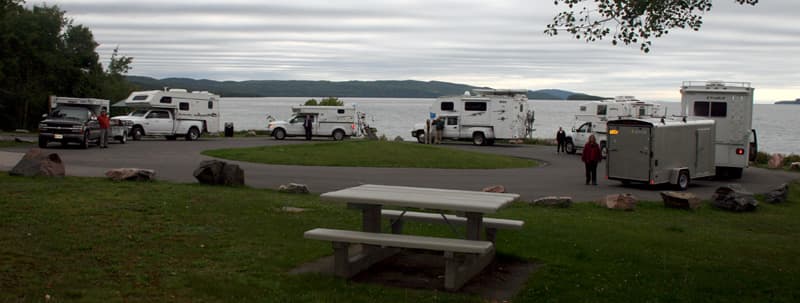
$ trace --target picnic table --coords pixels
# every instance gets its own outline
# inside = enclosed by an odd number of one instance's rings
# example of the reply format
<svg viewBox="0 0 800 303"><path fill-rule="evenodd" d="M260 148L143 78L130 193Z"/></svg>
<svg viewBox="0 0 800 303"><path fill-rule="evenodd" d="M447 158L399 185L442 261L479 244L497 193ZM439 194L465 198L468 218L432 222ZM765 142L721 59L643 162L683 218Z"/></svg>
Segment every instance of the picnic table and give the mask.
<svg viewBox="0 0 800 303"><path fill-rule="evenodd" d="M341 277L350 277L378 262L396 253L403 248L408 248L443 251L445 259L445 289L458 289L493 260L495 252L494 242L481 239L486 214L494 213L519 198L519 194L498 193L399 186L392 186L367 184L326 193L321 195L321 202L345 202L349 208L360 210L362 214L362 231L351 231L320 228L307 231L304 236L311 239L331 241L334 247L334 272ZM396 219L406 216L429 220L438 214L446 224L460 221L466 226L465 234L455 238L426 237L382 232L381 227L382 211L384 207L402 208L399 214L395 211L389 215ZM362 244L361 252L354 257L349 249L350 244ZM487 219L494 220L513 221L501 219ZM450 211L456 214L443 214ZM523 222L517 221L520 228Z"/></svg>

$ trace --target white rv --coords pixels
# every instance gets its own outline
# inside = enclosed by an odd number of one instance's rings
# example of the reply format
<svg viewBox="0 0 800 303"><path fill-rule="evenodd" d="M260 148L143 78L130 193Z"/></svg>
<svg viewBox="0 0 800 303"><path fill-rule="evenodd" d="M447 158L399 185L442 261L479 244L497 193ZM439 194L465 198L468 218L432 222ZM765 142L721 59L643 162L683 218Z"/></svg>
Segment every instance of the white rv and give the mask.
<svg viewBox="0 0 800 303"><path fill-rule="evenodd" d="M332 137L335 141L343 140L344 138L358 135L358 125L359 121L357 117L356 106L292 106L293 115L286 121L274 121L269 123L268 128L275 139L282 140L287 137L301 136L305 136L304 124L306 117L312 118L312 136L317 136Z"/></svg>
<svg viewBox="0 0 800 303"><path fill-rule="evenodd" d="M477 89L471 94L467 93L462 96L448 96L438 98L431 106L429 110L431 118L445 118L445 127L442 137L448 139L464 139L471 140L476 145L492 145L498 139L524 139L532 132L533 113L528 104L527 90ZM426 123L417 123L410 133L421 143L425 143L426 129Z"/></svg>
<svg viewBox="0 0 800 303"><path fill-rule="evenodd" d="M716 122L715 155L718 176L737 178L741 177L743 170L756 155L757 151L756 134L752 126L754 88L747 82L697 81L684 81L681 88L681 98L682 115L704 119L711 119Z"/></svg>
<svg viewBox="0 0 800 303"><path fill-rule="evenodd" d="M607 153L606 143L607 139L607 128L606 123L609 121L624 118L637 118L656 117L659 113L661 108L659 104L640 101L632 96L618 96L611 100L592 101L580 104L578 112L575 116L571 133L567 134L566 149L567 153L575 153L582 148L588 141L589 135L594 135L598 143L601 147L601 153L605 156Z"/></svg>
<svg viewBox="0 0 800 303"><path fill-rule="evenodd" d="M219 96L208 92L191 92L181 89L171 89L162 91L143 91L133 92L125 102L126 106L137 109L126 116L118 116L113 118L125 121L130 121L132 138L137 141L143 136L164 136L171 141L179 136L183 136L188 140L195 140L203 133L216 133L220 131Z"/></svg>

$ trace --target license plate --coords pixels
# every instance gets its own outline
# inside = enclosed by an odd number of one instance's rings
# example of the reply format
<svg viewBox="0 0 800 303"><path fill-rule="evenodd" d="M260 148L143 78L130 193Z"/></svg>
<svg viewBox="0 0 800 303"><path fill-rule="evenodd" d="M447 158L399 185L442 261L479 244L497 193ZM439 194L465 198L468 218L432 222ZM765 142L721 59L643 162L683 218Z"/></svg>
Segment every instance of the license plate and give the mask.
<svg viewBox="0 0 800 303"><path fill-rule="evenodd" d="M63 139L63 135L61 134L54 134L54 139Z"/></svg>

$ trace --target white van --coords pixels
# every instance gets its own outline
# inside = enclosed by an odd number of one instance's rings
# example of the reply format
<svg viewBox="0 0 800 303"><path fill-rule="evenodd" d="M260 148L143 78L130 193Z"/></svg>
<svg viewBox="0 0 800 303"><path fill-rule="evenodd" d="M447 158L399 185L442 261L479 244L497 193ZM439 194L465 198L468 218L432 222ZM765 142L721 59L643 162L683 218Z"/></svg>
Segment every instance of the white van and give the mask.
<svg viewBox="0 0 800 303"><path fill-rule="evenodd" d="M757 154L757 141L755 131L752 127L754 88L747 82L699 81L684 81L681 88L681 98L682 115L704 119L711 119L716 122L715 155L717 169L716 174L723 177L740 178L744 169Z"/></svg>
<svg viewBox="0 0 800 303"><path fill-rule="evenodd" d="M356 105L350 106L292 106L293 115L286 121L273 121L268 124L268 128L275 139L282 140L287 137L297 137L305 136L304 122L307 116L312 119L312 136L332 137L336 141L343 140L344 138L358 135Z"/></svg>
<svg viewBox="0 0 800 303"><path fill-rule="evenodd" d="M474 89L472 94L466 93L462 96L448 96L438 98L431 106L429 110L431 118L442 117L445 121L445 128L442 137L448 139L464 139L471 140L476 145L492 145L498 139L524 139L533 131L533 112L528 105L527 90L479 89ZM421 143L425 143L426 129L426 123L417 123L410 133Z"/></svg>

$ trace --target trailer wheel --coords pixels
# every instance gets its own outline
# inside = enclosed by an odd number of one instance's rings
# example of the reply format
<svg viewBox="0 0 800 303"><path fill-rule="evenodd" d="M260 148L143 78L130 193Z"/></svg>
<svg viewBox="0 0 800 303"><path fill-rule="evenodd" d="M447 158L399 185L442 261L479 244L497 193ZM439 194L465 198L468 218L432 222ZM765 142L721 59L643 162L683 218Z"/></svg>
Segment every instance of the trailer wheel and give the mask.
<svg viewBox="0 0 800 303"><path fill-rule="evenodd" d="M477 132L473 134L473 144L476 145L483 146L481 145L486 145L486 140L484 134L481 132Z"/></svg>
<svg viewBox="0 0 800 303"><path fill-rule="evenodd" d="M143 129L139 126L135 126L137 127L134 127L132 131L133 131L132 137L134 141L138 141L141 140L141 139L144 134Z"/></svg>
<svg viewBox="0 0 800 303"><path fill-rule="evenodd" d="M80 143L80 148L83 149L87 149L89 146L89 133L87 130L84 134L82 141Z"/></svg>
<svg viewBox="0 0 800 303"><path fill-rule="evenodd" d="M570 140L568 140L565 144L565 149L568 154L574 154L576 153L576 149L573 142Z"/></svg>
<svg viewBox="0 0 800 303"><path fill-rule="evenodd" d="M418 143L424 144L425 142L425 136L426 136L424 131L422 130L421 130L417 132L417 139Z"/></svg>
<svg viewBox="0 0 800 303"><path fill-rule="evenodd" d="M344 139L345 135L343 131L339 129L338 129L333 132L333 140L336 141L340 141Z"/></svg>
<svg viewBox="0 0 800 303"><path fill-rule="evenodd" d="M682 190L686 190L688 188L690 181L689 171L687 170L682 170L679 174L677 182L678 189Z"/></svg>
<svg viewBox="0 0 800 303"><path fill-rule="evenodd" d="M120 144L125 144L127 141L127 135L128 137L127 131L124 131L122 135L119 139L120 140L118 140Z"/></svg>
<svg viewBox="0 0 800 303"><path fill-rule="evenodd" d="M187 141L191 141L196 140L200 137L199 131L196 127L191 127L185 137Z"/></svg>
<svg viewBox="0 0 800 303"><path fill-rule="evenodd" d="M44 137L40 136L38 140L38 146L41 148L46 148L48 143L48 140Z"/></svg>
<svg viewBox="0 0 800 303"><path fill-rule="evenodd" d="M285 139L286 135L285 131L284 130L279 128L280 129L276 129L273 134L274 138L278 140L282 140Z"/></svg>

